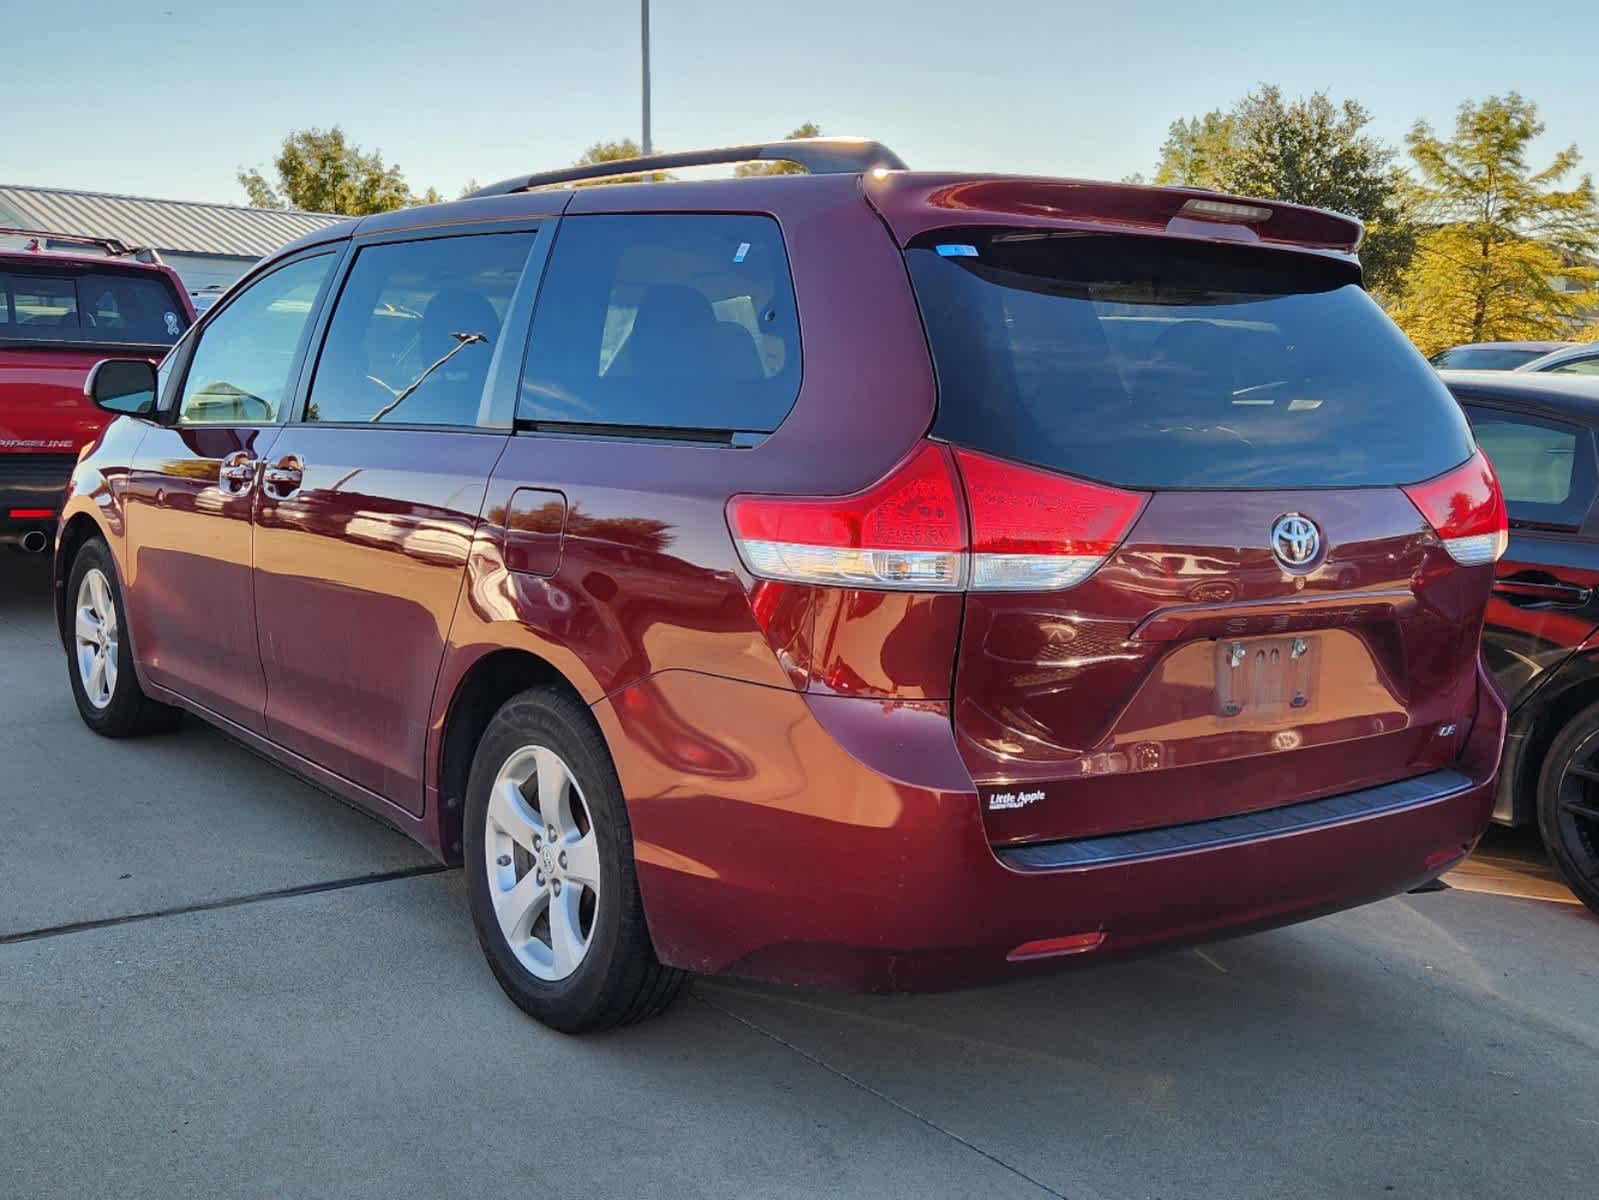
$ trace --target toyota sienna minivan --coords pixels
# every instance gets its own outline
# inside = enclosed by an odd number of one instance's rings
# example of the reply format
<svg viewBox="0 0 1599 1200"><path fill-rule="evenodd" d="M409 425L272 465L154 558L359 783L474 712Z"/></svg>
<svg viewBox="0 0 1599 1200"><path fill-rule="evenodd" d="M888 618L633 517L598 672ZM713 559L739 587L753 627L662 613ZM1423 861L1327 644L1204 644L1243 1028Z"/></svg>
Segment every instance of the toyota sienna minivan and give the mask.
<svg viewBox="0 0 1599 1200"><path fill-rule="evenodd" d="M206 313L163 363L102 362L88 388L117 419L78 464L57 541L57 613L83 720L107 737L164 730L187 710L465 866L473 922L492 971L517 1005L559 1030L594 1030L660 1012L694 971L818 987L927 990L1020 976L1292 922L1393 894L1433 878L1468 853L1487 822L1506 714L1479 661L1479 630L1507 520L1499 488L1454 399L1361 287L1358 222L1332 213L1193 190L908 170L876 142L829 139L650 158L512 179L454 203L367 217L306 237L260 265ZM780 157L810 173L699 182L602 183L606 175Z"/></svg>

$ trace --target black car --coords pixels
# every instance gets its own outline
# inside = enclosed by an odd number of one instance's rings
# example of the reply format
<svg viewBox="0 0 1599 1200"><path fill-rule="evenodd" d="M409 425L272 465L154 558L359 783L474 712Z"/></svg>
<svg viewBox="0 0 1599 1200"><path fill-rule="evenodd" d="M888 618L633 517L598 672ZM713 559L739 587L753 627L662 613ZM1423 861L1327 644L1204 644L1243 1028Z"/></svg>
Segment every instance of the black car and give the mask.
<svg viewBox="0 0 1599 1200"><path fill-rule="evenodd" d="M1599 913L1599 511L1594 503L1599 492L1599 377L1496 371L1444 371L1442 377L1463 406L1480 445L1496 469L1509 507L1510 547L1498 564L1484 634L1484 655L1506 695L1510 720L1495 816L1502 824L1536 823L1552 857L1576 895Z"/></svg>

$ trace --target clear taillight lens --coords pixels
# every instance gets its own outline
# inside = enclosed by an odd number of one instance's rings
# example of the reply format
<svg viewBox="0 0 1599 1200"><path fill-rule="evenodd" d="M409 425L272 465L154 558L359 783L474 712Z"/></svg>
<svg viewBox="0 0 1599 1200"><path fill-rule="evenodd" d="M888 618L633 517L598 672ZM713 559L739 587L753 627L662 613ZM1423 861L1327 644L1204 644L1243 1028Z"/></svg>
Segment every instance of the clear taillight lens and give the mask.
<svg viewBox="0 0 1599 1200"><path fill-rule="evenodd" d="M1473 566L1496 562L1505 552L1508 542L1508 515L1502 491L1489 461L1480 449L1465 464L1441 476L1403 489L1437 534L1451 557L1461 565Z"/></svg>
<svg viewBox="0 0 1599 1200"><path fill-rule="evenodd" d="M1042 591L1070 588L1089 576L1127 535L1148 495L1098 485L932 443L924 443L884 479L855 495L833 498L735 496L728 505L728 521L741 557L750 572L760 578L829 585L926 591L977 590Z"/></svg>

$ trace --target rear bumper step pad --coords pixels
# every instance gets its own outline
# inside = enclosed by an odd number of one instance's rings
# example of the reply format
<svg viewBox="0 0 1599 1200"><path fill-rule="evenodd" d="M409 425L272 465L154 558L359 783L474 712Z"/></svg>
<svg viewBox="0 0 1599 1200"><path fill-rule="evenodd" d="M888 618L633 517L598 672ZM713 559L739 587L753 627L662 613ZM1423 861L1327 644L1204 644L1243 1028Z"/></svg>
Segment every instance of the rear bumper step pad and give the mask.
<svg viewBox="0 0 1599 1200"><path fill-rule="evenodd" d="M1016 870L1043 870L1095 866L1216 847L1314 829L1440 802L1464 793L1476 786L1466 774L1448 768L1370 788L1310 801L1204 821L1077 839L994 848L1001 862Z"/></svg>

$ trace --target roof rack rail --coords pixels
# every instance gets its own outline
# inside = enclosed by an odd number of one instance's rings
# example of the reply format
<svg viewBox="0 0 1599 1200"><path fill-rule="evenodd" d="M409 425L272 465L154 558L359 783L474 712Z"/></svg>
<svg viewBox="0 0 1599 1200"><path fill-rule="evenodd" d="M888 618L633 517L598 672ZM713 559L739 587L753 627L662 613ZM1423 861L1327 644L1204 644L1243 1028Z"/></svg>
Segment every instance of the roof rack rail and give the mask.
<svg viewBox="0 0 1599 1200"><path fill-rule="evenodd" d="M101 247L109 256L122 257L138 253L137 249L115 238L72 234L21 227L0 227L0 236L32 237L40 241L39 249L43 249L42 241L58 241L81 245Z"/></svg>
<svg viewBox="0 0 1599 1200"><path fill-rule="evenodd" d="M902 171L907 166L893 151L871 139L852 137L816 137L635 157L513 177L471 192L468 198L504 195L542 187L680 168L757 161L787 161L799 164L810 174L853 174L880 167Z"/></svg>

